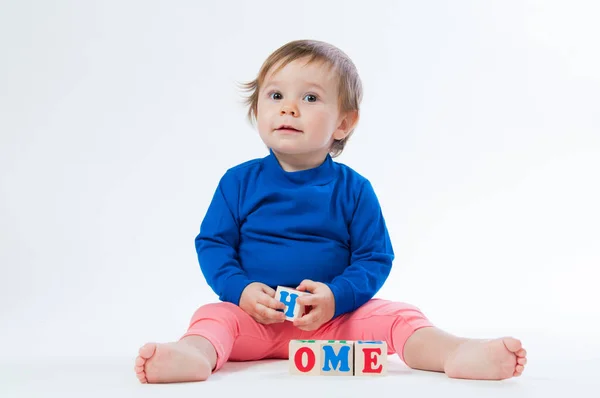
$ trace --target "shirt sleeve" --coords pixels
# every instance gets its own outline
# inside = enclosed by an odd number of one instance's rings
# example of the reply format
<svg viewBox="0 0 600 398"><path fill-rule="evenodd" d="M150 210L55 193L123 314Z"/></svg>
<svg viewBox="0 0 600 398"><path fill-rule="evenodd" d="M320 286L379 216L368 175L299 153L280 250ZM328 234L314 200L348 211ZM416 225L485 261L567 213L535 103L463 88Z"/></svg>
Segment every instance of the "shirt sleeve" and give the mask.
<svg viewBox="0 0 600 398"><path fill-rule="evenodd" d="M337 276L328 284L335 298L335 311L334 318L345 313L354 311L374 297L389 276L394 256L393 249L379 201L370 182L366 180L362 185L352 219L350 223L350 239L351 259L350 264L341 275Z"/></svg>
<svg viewBox="0 0 600 398"><path fill-rule="evenodd" d="M195 237L195 245L200 268L208 284L221 300L239 305L240 296L245 287L252 282L239 264L238 249L240 236L239 229L238 211L239 193L240 192L238 179L229 171L221 179L211 201L201 225L199 234Z"/></svg>

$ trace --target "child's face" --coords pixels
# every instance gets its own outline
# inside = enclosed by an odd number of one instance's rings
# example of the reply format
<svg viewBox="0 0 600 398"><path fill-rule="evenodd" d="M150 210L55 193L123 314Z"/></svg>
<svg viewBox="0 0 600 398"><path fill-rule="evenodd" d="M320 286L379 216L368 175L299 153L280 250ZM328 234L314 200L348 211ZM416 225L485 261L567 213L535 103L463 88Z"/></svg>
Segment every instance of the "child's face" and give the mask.
<svg viewBox="0 0 600 398"><path fill-rule="evenodd" d="M343 128L343 118L339 111L339 103L336 73L327 66L321 63L306 64L306 59L299 59L288 64L276 74L268 73L260 90L257 109L257 124L260 136L264 143L276 153L288 155L325 156L328 152L334 139L342 139L348 134ZM287 125L293 129L281 128ZM277 70L277 64L271 70Z"/></svg>

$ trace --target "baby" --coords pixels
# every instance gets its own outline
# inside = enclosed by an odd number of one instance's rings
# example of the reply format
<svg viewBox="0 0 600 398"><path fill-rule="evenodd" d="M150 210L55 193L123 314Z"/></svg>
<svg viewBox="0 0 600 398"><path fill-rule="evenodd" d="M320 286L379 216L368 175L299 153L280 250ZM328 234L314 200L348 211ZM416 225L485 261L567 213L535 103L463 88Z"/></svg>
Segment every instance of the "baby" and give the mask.
<svg viewBox="0 0 600 398"><path fill-rule="evenodd" d="M260 137L268 149L268 155L242 163L227 170L219 182L195 241L199 264L207 283L219 297L220 302L203 305L193 315L188 329L178 341L164 344L148 343L140 348L133 368L141 383L203 381L229 361L251 361L270 358L288 359L288 341L296 339L336 340L381 340L387 342L388 354L396 353L410 368L445 373L452 378L499 380L521 375L526 364L526 352L519 340L511 337L486 340L458 337L439 329L414 305L373 298L390 274L394 253L379 201L369 180L349 167L332 159L342 152L357 125L363 87L353 62L338 48L320 41L301 40L288 43L271 54L262 66L255 80L246 84L250 120L256 123ZM310 311L292 322L285 320L284 305L274 298L276 286L285 286L312 293L298 298L298 304L310 306Z"/></svg>

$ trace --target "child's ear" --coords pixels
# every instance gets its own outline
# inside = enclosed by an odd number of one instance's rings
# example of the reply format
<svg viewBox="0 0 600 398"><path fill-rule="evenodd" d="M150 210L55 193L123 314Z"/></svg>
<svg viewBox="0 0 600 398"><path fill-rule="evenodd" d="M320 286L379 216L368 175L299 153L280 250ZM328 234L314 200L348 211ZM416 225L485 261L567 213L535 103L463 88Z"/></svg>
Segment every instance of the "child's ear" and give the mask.
<svg viewBox="0 0 600 398"><path fill-rule="evenodd" d="M337 128L334 132L333 137L336 140L341 140L347 137L350 132L354 129L358 122L359 118L359 112L356 110L343 113L340 117Z"/></svg>

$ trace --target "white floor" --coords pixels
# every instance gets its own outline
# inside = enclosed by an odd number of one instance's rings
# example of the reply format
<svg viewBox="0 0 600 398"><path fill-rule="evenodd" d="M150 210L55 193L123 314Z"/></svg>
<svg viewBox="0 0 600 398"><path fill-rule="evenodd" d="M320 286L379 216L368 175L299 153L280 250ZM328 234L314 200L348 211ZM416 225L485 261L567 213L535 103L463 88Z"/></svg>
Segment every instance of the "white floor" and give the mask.
<svg viewBox="0 0 600 398"><path fill-rule="evenodd" d="M530 347L528 368L522 377L499 382L470 381L448 379L445 375L408 369L397 357L390 357L389 376L382 378L305 377L288 375L286 361L272 360L249 363L229 363L207 382L160 385L140 385L133 374L133 358L49 358L10 360L0 359L0 398L39 397L99 397L106 398L129 397L199 397L232 395L264 398L268 395L285 394L286 398L303 397L352 397L356 396L385 397L481 397L600 397L600 357L597 350L572 350L564 343L560 346L548 344Z"/></svg>

